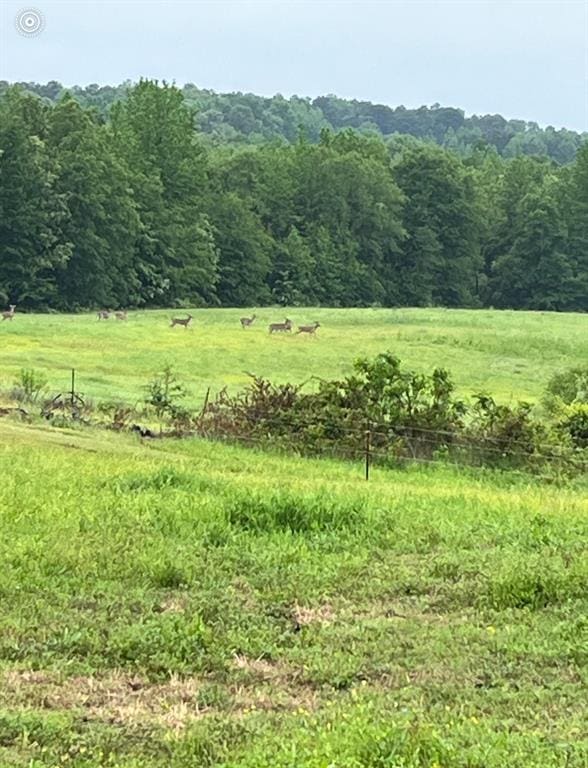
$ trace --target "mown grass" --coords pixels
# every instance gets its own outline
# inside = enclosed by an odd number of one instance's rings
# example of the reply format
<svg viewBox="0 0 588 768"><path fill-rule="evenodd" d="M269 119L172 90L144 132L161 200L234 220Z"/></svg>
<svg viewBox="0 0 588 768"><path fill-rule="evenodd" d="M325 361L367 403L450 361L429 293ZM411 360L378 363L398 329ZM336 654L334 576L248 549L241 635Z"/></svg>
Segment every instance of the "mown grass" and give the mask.
<svg viewBox="0 0 588 768"><path fill-rule="evenodd" d="M238 767L319 768L420 768L585 767L588 760L585 695L587 679L588 498L584 479L559 488L520 476L456 471L448 467L413 467L400 471L375 469L367 485L360 467L343 463L297 459L193 440L141 443L129 437L89 429L65 430L0 421L0 766Z"/></svg>
<svg viewBox="0 0 588 768"><path fill-rule="evenodd" d="M192 310L195 324L192 329L169 328L169 318L173 311L131 313L128 322L98 321L95 315L17 315L12 323L0 323L1 386L7 386L20 368L35 368L47 373L52 390L61 391L69 386L69 368L77 367L79 388L92 398L133 401L144 398L143 385L168 362L173 365L191 390L190 405L200 404L208 387L214 392L224 385L234 389L248 381L247 372L282 381L302 382L313 376L331 378L350 371L355 357L372 356L391 349L408 367L428 371L439 364L449 369L463 395L485 390L499 400L538 399L552 373L588 360L588 315L483 310L403 309L366 309L268 308L257 311L256 325L244 332L238 318L251 310ZM299 323L317 320L322 324L315 339L302 336L268 335L267 324L286 316Z"/></svg>

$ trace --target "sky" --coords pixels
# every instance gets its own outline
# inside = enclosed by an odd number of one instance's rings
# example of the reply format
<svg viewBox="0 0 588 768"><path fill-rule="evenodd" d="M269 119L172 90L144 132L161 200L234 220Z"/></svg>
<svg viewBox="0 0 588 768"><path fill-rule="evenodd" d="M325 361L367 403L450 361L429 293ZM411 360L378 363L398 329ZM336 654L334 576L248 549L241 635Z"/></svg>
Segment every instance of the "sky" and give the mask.
<svg viewBox="0 0 588 768"><path fill-rule="evenodd" d="M301 0L101 0L36 0L32 3L0 0L0 79L11 81L59 81L65 85L110 84L147 77L221 91L244 91L268 96L276 93L314 97L327 94L396 106L416 107L435 103L462 108L468 115L493 113L581 131L588 131L588 0ZM17 32L16 15L31 8L41 12L45 27L35 36Z"/></svg>

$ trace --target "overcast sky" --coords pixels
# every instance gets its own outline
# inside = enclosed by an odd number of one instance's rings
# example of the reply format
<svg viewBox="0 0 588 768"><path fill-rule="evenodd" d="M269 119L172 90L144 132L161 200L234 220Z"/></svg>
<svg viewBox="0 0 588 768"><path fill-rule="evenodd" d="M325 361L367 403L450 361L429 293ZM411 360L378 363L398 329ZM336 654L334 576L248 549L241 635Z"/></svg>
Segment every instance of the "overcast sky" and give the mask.
<svg viewBox="0 0 588 768"><path fill-rule="evenodd" d="M264 95L277 94L311 96L332 93L345 97L410 107L436 103L464 108L467 114L495 113L578 130L588 130L588 0L337 0L225 0L207 1L113 0L35 0L31 3L0 0L0 79L44 82L55 79L65 84L114 83L143 76L196 85L220 91L248 91ZM43 14L46 26L36 38L19 34L14 23L17 13L32 6Z"/></svg>

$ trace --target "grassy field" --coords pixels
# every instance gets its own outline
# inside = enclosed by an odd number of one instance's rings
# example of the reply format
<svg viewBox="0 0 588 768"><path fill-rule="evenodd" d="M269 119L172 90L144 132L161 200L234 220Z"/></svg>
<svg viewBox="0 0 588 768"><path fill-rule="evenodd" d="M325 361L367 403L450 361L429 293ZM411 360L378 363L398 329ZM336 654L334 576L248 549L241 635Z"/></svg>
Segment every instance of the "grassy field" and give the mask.
<svg viewBox="0 0 588 768"><path fill-rule="evenodd" d="M368 484L358 464L287 457L191 439L147 442L92 427L62 428L0 420L0 767L136 768L587 768L586 688L588 679L588 496L585 476L558 487L524 475L436 466L410 466L400 470L374 468ZM448 366L464 395L484 389L502 400L538 398L552 372L588 361L588 317L579 315L423 310L299 310L259 311L260 324L243 332L237 310L196 310L194 329L168 328L166 312L134 313L126 323L98 322L94 316L20 316L0 326L1 387L8 388L21 366L45 371L52 389L67 388L69 367L76 365L81 390L95 398L139 399L144 385L166 362L174 365L198 402L207 388L238 387L250 371L283 381L346 373L355 357L390 349L414 369ZM319 338L269 337L265 325L285 313L297 322L320 320Z"/></svg>
<svg viewBox="0 0 588 768"><path fill-rule="evenodd" d="M0 420L0 766L52 766L283 768L584 768L588 763L586 719L588 552L588 500L584 486L553 487L517 477L456 472L448 468L375 469L369 485L362 481L360 467L341 463L286 458L193 440L142 444L132 438L89 429L66 430L18 424Z"/></svg>
<svg viewBox="0 0 588 768"><path fill-rule="evenodd" d="M504 402L520 399L536 400L553 372L588 360L588 315L520 312L425 309L259 309L256 324L244 332L238 323L245 310L192 310L196 322L192 329L169 328L170 312L131 313L128 322L98 321L95 315L17 315L13 322L0 323L0 386L7 386L21 367L43 370L49 377L52 390L68 388L70 367L78 369L79 388L89 396L101 399L115 398L134 401L143 397L142 387L166 362L173 365L190 389L192 405L200 403L208 387L215 391L225 384L234 389L247 381L247 371L277 380L301 382L312 376L330 378L349 371L354 358L391 350L412 368L426 370L439 365L449 368L463 395L485 390ZM317 320L322 324L315 339L299 336L268 336L267 323L289 316L296 324Z"/></svg>

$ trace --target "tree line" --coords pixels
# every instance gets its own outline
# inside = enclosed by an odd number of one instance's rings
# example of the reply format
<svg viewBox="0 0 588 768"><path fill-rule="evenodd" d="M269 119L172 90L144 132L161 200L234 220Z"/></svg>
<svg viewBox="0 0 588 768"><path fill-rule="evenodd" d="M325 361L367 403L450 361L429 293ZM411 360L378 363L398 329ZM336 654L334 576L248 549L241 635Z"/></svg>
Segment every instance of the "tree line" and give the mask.
<svg viewBox="0 0 588 768"><path fill-rule="evenodd" d="M466 156L483 147L493 147L505 159L520 156L546 156L561 164L572 162L576 152L588 135L566 129L542 128L536 123L517 119L508 120L499 114L466 117L463 110L437 104L411 109L403 106L391 107L366 101L348 100L329 95L312 99L295 96L285 98L279 94L269 98L249 93L217 93L188 83L181 89L186 104L195 110L195 124L203 139L213 144L260 144L269 141L296 142L301 128L311 142L318 142L323 128L335 131L351 128L363 134L388 138L404 134L437 144ZM107 117L113 104L125 98L134 85L128 81L115 86L91 84L85 87L75 86L68 91L82 106L95 108L103 117ZM59 82L51 81L45 84L19 82L20 87L52 103L57 101L67 91ZM11 86L8 82L0 80L0 95Z"/></svg>
<svg viewBox="0 0 588 768"><path fill-rule="evenodd" d="M142 81L111 102L107 114L65 93L53 101L12 85L0 96L0 301L32 309L80 310L93 307L305 305L360 306L490 306L564 311L588 309L588 143L581 144L572 163L562 165L547 157L502 157L494 146L482 143L465 155L407 135L382 136L349 128L335 131L323 125L313 141L302 127L291 142L266 141L250 146L225 142L211 143L200 130L202 114L194 109L184 91L172 85Z"/></svg>

